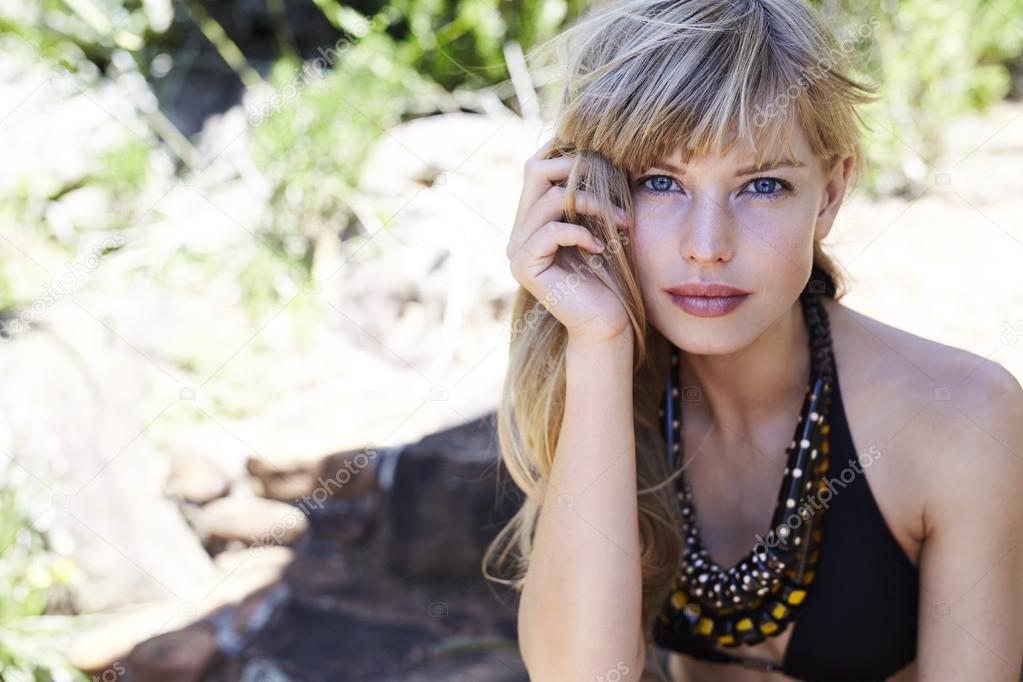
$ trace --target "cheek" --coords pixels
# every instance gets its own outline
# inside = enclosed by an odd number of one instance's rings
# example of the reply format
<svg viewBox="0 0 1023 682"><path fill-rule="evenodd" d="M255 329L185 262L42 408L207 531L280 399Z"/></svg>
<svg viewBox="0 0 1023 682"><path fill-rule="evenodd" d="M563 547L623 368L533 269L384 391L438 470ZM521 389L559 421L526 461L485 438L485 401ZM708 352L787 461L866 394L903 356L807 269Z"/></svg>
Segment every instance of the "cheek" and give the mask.
<svg viewBox="0 0 1023 682"><path fill-rule="evenodd" d="M658 203L644 200L640 197L633 200L634 220L632 230L632 235L638 250L655 251L659 249L664 249L668 241L675 238L677 227L682 222L682 213L679 208L668 203Z"/></svg>
<svg viewBox="0 0 1023 682"><path fill-rule="evenodd" d="M659 264L666 259L670 259L675 251L670 244L675 237L672 227L673 223L670 216L663 215L665 211L634 203L634 221L629 232L629 237L632 241L633 251L639 278L642 282L644 277L656 272Z"/></svg>
<svg viewBox="0 0 1023 682"><path fill-rule="evenodd" d="M815 217L812 205L792 198L781 202L776 206L755 207L740 216L738 220L741 230L737 238L751 249L764 249L779 253L800 253L803 249L811 250Z"/></svg>

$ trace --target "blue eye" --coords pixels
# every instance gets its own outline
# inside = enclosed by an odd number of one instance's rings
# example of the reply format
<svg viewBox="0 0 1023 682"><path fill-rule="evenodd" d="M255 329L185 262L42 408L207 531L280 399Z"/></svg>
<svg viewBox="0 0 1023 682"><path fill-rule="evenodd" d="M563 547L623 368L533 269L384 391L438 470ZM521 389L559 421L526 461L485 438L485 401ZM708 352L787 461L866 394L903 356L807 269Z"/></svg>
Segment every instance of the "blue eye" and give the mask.
<svg viewBox="0 0 1023 682"><path fill-rule="evenodd" d="M671 177L664 175L651 175L641 180L639 184L642 188L653 193L658 194L671 191L671 186L676 183Z"/></svg>
<svg viewBox="0 0 1023 682"><path fill-rule="evenodd" d="M752 194L761 196L769 200L779 198L782 192L790 189L789 185L783 181L776 178L768 177L760 177L751 181L748 186L754 188Z"/></svg>

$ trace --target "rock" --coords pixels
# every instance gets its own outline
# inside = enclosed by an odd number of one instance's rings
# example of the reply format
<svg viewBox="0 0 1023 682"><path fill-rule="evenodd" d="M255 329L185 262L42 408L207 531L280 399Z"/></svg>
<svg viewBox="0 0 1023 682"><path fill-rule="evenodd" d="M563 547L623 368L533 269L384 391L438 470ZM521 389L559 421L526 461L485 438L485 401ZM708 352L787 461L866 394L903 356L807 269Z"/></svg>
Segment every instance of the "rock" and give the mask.
<svg viewBox="0 0 1023 682"><path fill-rule="evenodd" d="M229 550L218 554L214 559L214 565L225 574L230 574L243 570L248 570L254 566L260 566L260 570L282 570L294 560L294 552L290 547L270 545L236 550Z"/></svg>
<svg viewBox="0 0 1023 682"><path fill-rule="evenodd" d="M300 510L286 503L254 497L226 497L214 501L202 508L197 515L196 522L205 545L212 553L219 553L233 540L246 546L288 544L308 530L308 520Z"/></svg>
<svg viewBox="0 0 1023 682"><path fill-rule="evenodd" d="M338 680L378 680L393 672L412 669L424 659L429 645L437 641L437 635L426 625L416 622L415 613L409 613L399 618L381 616L369 605L361 609L320 609L292 600L284 606L275 618L274 626L266 628L253 639L250 651L259 652L260 657L272 660L281 670L290 673L294 670L303 682Z"/></svg>
<svg viewBox="0 0 1023 682"><path fill-rule="evenodd" d="M234 602L241 600L282 580L294 558L294 553L289 547L271 546L258 546L237 550L228 550L217 555L214 560L216 565L223 573L223 577L208 593L207 600L218 603Z"/></svg>
<svg viewBox="0 0 1023 682"><path fill-rule="evenodd" d="M284 672L275 664L271 661L260 659L256 659L246 663L242 669L240 676L240 682L297 682L296 678L290 676Z"/></svg>
<svg viewBox="0 0 1023 682"><path fill-rule="evenodd" d="M324 458L320 464L319 473L319 483L335 497L348 498L356 497L374 489L377 483L376 476L377 467L381 461L379 449L367 447L331 454Z"/></svg>
<svg viewBox="0 0 1023 682"><path fill-rule="evenodd" d="M319 506L331 498L352 498L374 489L376 482L376 466L380 460L378 451L370 446L314 457L285 459L279 458L272 462L262 457L251 456L246 463L249 473L261 483L263 496L274 500L291 501L307 498Z"/></svg>
<svg viewBox="0 0 1023 682"><path fill-rule="evenodd" d="M379 526L379 520L382 495L376 491L352 500L333 500L323 506L310 508L308 512L311 525L319 536L344 546L358 545L370 541Z"/></svg>
<svg viewBox="0 0 1023 682"><path fill-rule="evenodd" d="M133 682L200 682L206 673L222 655L218 647L216 636L211 628L205 623L199 623L177 631L160 634L134 647L128 657L127 666Z"/></svg>
<svg viewBox="0 0 1023 682"><path fill-rule="evenodd" d="M146 433L169 403L155 405L147 379L150 363L135 350L121 342L89 312L96 306L82 294L75 294L75 303L59 301L45 312L46 333L27 332L0 347L0 369L6 389L0 393L0 428L16 434L18 470L30 472L21 488L28 498L36 497L28 510L36 525L63 554L71 555L84 577L73 586L67 609L77 613L105 611L132 604L182 598L215 573L209 556L183 518L176 503L164 497L168 465Z"/></svg>
<svg viewBox="0 0 1023 682"><path fill-rule="evenodd" d="M293 557L290 548L269 546L222 553L216 557L216 564L220 571L209 583L195 585L190 600L159 602L135 606L118 612L98 615L96 622L76 634L68 649L69 662L79 669L103 679L103 672L116 671L137 645L167 633L188 628L200 621L221 622L225 612L229 614L227 622L240 633L260 603L265 601L282 578Z"/></svg>
<svg viewBox="0 0 1023 682"><path fill-rule="evenodd" d="M390 568L403 578L417 580L472 580L480 577L482 556L486 546L514 511L514 504L507 504L498 512L495 475L498 460L492 414L479 419L429 436L406 448L398 462L390 495L387 561Z"/></svg>
<svg viewBox="0 0 1023 682"><path fill-rule="evenodd" d="M228 478L218 465L207 457L193 452L179 452L172 455L171 468L166 491L168 495L198 504L205 504L228 493L230 486Z"/></svg>
<svg viewBox="0 0 1023 682"><path fill-rule="evenodd" d="M287 502L301 498L311 494L316 488L316 482L314 474L303 464L283 469L271 464L262 458L254 457L247 461L248 472L254 477L256 484L254 488L260 496L270 499Z"/></svg>
<svg viewBox="0 0 1023 682"><path fill-rule="evenodd" d="M75 667L100 679L109 679L103 675L123 670L131 653L139 644L165 633L187 628L196 623L206 610L221 605L212 601L204 603L197 596L195 602L181 602L173 600L136 605L112 613L94 614L90 619L90 624L74 636L68 647L68 662ZM203 591L208 590L210 586L200 586Z"/></svg>

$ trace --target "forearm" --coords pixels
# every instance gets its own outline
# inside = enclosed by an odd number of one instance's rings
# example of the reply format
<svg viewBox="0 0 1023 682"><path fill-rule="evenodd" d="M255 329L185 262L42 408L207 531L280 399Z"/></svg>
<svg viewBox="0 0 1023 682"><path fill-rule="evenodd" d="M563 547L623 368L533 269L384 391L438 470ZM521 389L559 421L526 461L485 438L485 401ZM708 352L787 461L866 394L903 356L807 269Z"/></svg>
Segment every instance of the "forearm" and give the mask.
<svg viewBox="0 0 1023 682"><path fill-rule="evenodd" d="M519 617L520 640L533 680L599 679L614 669L618 679L638 679L642 673L641 600L641 576L632 395L632 339L595 344L569 343L566 359L566 396L565 411L551 472L537 526L527 579L522 594Z"/></svg>

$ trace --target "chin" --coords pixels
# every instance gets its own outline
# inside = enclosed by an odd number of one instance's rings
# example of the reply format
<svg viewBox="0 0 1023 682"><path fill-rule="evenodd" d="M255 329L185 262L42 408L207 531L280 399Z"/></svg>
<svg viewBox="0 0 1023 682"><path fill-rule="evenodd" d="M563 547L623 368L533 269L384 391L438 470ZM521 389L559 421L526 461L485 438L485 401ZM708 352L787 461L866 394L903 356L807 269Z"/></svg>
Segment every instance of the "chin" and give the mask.
<svg viewBox="0 0 1023 682"><path fill-rule="evenodd" d="M748 318L732 314L715 318L697 318L676 310L669 310L664 315L652 320L652 324L671 342L684 352L696 355L727 355L744 349L754 341L762 330L757 329Z"/></svg>

